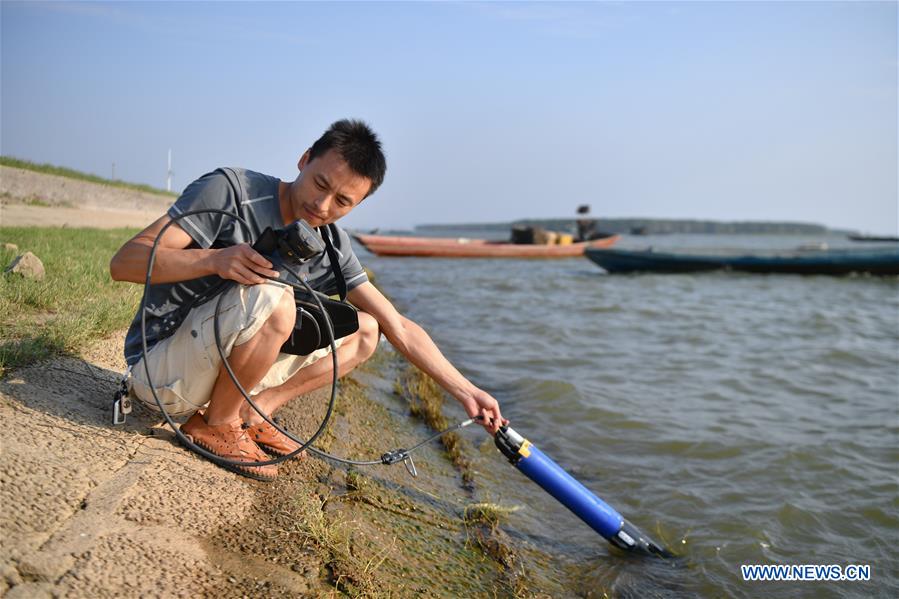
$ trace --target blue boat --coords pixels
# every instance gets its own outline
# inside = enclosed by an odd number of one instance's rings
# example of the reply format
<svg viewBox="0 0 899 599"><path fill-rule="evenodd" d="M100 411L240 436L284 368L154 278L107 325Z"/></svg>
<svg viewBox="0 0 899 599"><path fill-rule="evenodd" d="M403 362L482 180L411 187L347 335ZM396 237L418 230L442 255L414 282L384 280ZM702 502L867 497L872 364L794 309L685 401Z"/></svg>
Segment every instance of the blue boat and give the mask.
<svg viewBox="0 0 899 599"><path fill-rule="evenodd" d="M587 249L585 256L609 273L632 272L650 272L677 273L722 270L762 273L777 273L843 275L854 273L869 273L875 275L899 275L899 247L871 250L839 249L785 252L773 254L723 255L659 252L651 249L634 251L615 249Z"/></svg>

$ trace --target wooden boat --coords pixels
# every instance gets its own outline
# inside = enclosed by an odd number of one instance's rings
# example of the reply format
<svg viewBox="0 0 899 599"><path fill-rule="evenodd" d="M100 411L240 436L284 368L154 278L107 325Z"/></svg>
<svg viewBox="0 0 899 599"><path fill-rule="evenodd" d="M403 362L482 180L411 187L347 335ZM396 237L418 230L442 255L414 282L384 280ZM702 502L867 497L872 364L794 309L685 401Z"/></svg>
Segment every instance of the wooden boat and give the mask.
<svg viewBox="0 0 899 599"><path fill-rule="evenodd" d="M899 242L899 237L889 236L877 236L871 235L851 234L847 236L851 241L862 242L882 242L895 243Z"/></svg>
<svg viewBox="0 0 899 599"><path fill-rule="evenodd" d="M586 257L610 273L643 271L651 272L675 273L720 270L728 270L748 272L841 275L858 272L880 275L899 275L899 247L891 249L869 250L845 250L799 251L775 254L731 255L712 255L658 252L651 250L636 251L587 249Z"/></svg>
<svg viewBox="0 0 899 599"><path fill-rule="evenodd" d="M598 248L609 247L619 240L618 234L587 242L574 243L565 245L543 245L517 244L479 239L390 236L355 234L352 236L369 251L380 256L448 257L453 258L565 258L582 256L587 248Z"/></svg>

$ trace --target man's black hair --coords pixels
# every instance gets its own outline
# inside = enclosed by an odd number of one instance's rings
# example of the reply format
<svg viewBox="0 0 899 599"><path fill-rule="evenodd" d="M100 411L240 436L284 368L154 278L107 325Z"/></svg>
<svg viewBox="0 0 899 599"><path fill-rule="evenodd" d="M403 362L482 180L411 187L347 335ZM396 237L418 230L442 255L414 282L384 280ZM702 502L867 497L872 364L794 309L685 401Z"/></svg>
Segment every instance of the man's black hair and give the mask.
<svg viewBox="0 0 899 599"><path fill-rule="evenodd" d="M360 120L343 119L333 123L328 129L311 147L309 153L309 161L325 154L329 150L334 149L356 174L368 178L371 182L371 188L366 196L373 194L383 181L386 171L386 161L379 138L366 123Z"/></svg>

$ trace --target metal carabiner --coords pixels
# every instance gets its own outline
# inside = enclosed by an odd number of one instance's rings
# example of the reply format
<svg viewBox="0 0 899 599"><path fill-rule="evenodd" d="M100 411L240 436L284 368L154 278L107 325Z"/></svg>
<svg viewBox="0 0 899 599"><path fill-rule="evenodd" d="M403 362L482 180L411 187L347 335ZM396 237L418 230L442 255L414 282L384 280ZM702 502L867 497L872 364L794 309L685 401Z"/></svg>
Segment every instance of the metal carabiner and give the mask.
<svg viewBox="0 0 899 599"><path fill-rule="evenodd" d="M417 470L410 454L405 454L403 461L405 466L407 470L412 477L417 477Z"/></svg>

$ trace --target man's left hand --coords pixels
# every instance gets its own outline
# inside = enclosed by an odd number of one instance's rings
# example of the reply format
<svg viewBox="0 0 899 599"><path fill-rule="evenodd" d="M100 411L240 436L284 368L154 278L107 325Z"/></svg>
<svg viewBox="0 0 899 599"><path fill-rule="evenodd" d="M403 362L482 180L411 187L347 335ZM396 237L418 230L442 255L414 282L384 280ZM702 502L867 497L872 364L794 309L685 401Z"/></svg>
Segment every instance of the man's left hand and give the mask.
<svg viewBox="0 0 899 599"><path fill-rule="evenodd" d="M463 406L470 417L475 418L480 417L479 423L492 435L495 435L501 426L507 425L509 421L503 418L497 400L488 393L480 389L476 388L472 392L471 397L462 401Z"/></svg>

